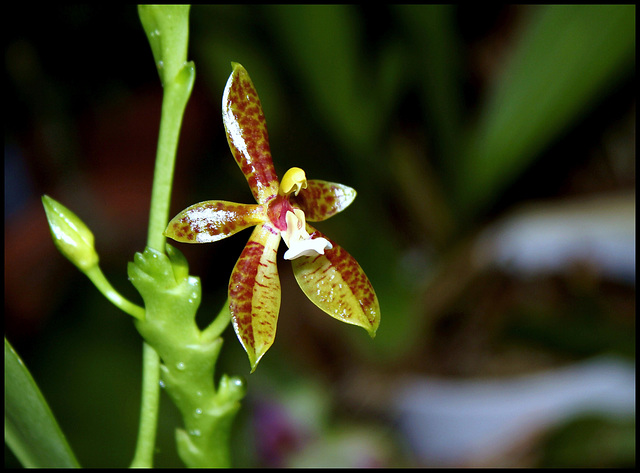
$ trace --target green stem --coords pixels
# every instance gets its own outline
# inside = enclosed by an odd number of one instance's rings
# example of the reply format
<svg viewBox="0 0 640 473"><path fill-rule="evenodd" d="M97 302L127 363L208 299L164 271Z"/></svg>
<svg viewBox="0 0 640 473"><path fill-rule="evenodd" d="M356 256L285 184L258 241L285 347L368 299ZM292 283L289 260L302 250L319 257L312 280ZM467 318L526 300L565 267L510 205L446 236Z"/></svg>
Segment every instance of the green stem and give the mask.
<svg viewBox="0 0 640 473"><path fill-rule="evenodd" d="M168 221L169 208L177 147L182 120L182 113L176 113L175 87L170 86L165 88L163 99L161 118L151 201L147 241L147 246L160 252L165 252L165 239L163 232ZM143 380L139 430L136 450L131 467L152 467L158 418L160 387L160 357L154 349L145 342L143 350Z"/></svg>
<svg viewBox="0 0 640 473"><path fill-rule="evenodd" d="M151 205L148 230L147 246L164 253L165 239L163 234L168 221L172 185L179 134L182 122L183 113L176 113L176 109L181 106L177 101L182 99L182 91L176 91L176 87L171 84L164 90L159 136L151 200Z"/></svg>
<svg viewBox="0 0 640 473"><path fill-rule="evenodd" d="M136 449L131 465L132 468L151 468L153 464L159 405L160 358L154 349L145 342L143 345L143 370L142 397L138 438Z"/></svg>
<svg viewBox="0 0 640 473"><path fill-rule="evenodd" d="M172 186L178 142L184 113L192 88L195 76L195 70L192 63L183 63L181 59L167 56L165 59L156 57L157 65L163 64L161 75L164 91L151 199L147 241L147 247L162 253L165 253L165 238L163 234L168 221ZM157 352L145 342L144 349L143 378L143 390L141 402L141 415L138 441L133 464L138 465L152 466L158 415L160 384L160 358ZM168 11L163 12L155 10L158 16L154 17L154 21L159 18L171 21L172 13ZM188 25L188 7L166 7L172 11L176 8L182 9L184 25ZM170 37L170 29L159 34ZM175 72L173 76L166 78L163 73ZM146 8L141 7L141 19ZM186 55L186 37L183 51ZM177 63L182 67L176 72ZM151 9L166 8L159 6Z"/></svg>
<svg viewBox="0 0 640 473"><path fill-rule="evenodd" d="M116 306L126 313L138 319L144 319L145 313L145 309L131 302L120 295L106 278L98 265L97 264L85 271L86 275L103 295Z"/></svg>

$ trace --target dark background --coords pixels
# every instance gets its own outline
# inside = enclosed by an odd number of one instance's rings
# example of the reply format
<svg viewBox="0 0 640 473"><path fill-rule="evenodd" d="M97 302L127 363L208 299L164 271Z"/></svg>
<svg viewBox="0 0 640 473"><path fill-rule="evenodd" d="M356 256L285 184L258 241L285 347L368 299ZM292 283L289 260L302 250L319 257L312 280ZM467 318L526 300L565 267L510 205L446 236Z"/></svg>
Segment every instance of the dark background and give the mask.
<svg viewBox="0 0 640 473"><path fill-rule="evenodd" d="M478 265L476 244L483 231L534 205L538 215L588 215L595 220L619 212L623 229L635 228L635 7L441 6L394 7L322 6L192 6L189 57L196 64L196 84L186 111L176 167L171 213L208 198L251 203L251 194L227 147L220 115L221 96L233 60L246 66L259 93L267 119L274 162L280 176L291 166L304 167L308 177L344 183L358 189L358 198L347 211L317 226L356 257L375 287L381 304L382 324L373 342L361 330L336 323L316 310L297 287L286 262L280 262L283 293L277 340L254 375L232 329L227 330L218 372L248 376L248 395L235 427L234 454L236 466L324 465L330 457L339 465L428 466L434 463L413 448L399 427L392 407L396 385L405 376L435 376L447 379L501 379L553 369L604 354L631 361L635 359L635 269L607 272L586 257L537 273L500 264L489 255ZM94 232L103 270L115 287L132 300L140 300L126 278L126 263L144 248L162 91L135 6L16 6L5 21L5 335L27 362L83 466L127 466L133 453L138 419L141 343L131 321L101 297L88 280L55 250L39 198L45 192L77 213ZM635 415L617 422L599 415L573 419L538 434L496 458L461 459L459 463L501 466L633 466L635 457ZM245 233L212 245L180 246L205 288L199 316L205 325L224 301L228 276L249 235ZM167 398L163 398L158 444L157 466L179 466L172 435L180 420ZM584 453L590 442L612 437L596 459ZM635 246L623 257L635 261Z"/></svg>

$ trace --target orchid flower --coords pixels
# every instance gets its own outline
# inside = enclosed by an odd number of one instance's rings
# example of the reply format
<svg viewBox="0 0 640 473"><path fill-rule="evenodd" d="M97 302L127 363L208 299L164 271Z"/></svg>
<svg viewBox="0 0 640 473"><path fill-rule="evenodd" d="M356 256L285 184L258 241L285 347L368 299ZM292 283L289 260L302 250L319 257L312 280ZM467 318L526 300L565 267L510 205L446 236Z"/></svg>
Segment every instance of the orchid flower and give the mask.
<svg viewBox="0 0 640 473"><path fill-rule="evenodd" d="M279 244L282 239L288 248L283 257L292 261L294 275L301 289L312 302L327 314L343 322L365 328L374 337L380 321L379 304L371 283L356 260L340 246L307 223L325 220L349 206L356 197L356 191L348 186L319 180L307 180L304 171L298 167L288 170L279 182L272 160L265 119L257 92L246 70L239 63L232 63L233 71L228 80L223 96L222 113L228 142L234 157L249 185L257 204L244 204L218 200L205 201L188 207L171 220L164 235L179 242L192 243L215 242L250 227L255 227L231 274L228 291L231 318L236 334L247 353L253 373L259 361L274 341L281 298L281 289L276 261Z"/></svg>

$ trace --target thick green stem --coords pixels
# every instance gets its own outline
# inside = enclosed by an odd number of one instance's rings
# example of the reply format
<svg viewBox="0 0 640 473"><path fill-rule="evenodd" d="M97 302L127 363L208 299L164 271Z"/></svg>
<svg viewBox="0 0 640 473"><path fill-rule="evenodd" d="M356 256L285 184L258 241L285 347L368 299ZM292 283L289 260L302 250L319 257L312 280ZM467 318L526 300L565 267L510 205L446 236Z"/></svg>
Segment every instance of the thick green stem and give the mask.
<svg viewBox="0 0 640 473"><path fill-rule="evenodd" d="M174 247L168 251L170 256L147 247L143 253L138 253L128 268L129 278L140 293L145 303L146 313L144 320L136 320L136 327L143 337L156 351L161 359L161 378L167 393L181 412L185 428L176 430L176 438L179 456L188 467L228 467L230 463L229 446L229 434L232 421L240 405L240 401L244 394L244 383L239 378L221 377L218 388L214 385L215 365L223 342L219 335L231 321L226 304L218 316L203 333L194 321L201 298L200 280L196 277L189 276L184 257Z"/></svg>

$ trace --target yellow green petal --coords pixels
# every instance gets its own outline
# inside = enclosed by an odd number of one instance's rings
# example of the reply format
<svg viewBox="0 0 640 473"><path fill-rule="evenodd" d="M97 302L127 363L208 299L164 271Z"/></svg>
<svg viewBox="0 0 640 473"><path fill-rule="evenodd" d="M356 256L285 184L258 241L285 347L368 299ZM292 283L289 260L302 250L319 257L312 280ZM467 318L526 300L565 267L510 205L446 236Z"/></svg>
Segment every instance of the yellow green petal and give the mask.
<svg viewBox="0 0 640 473"><path fill-rule="evenodd" d="M304 256L291 260L295 277L301 289L313 303L326 313L340 321L362 327L374 337L380 322L380 310L378 300L371 283L358 263L348 252L313 228L307 225L307 231L311 234L311 238L326 238L334 247L325 251L324 255Z"/></svg>
<svg viewBox="0 0 640 473"><path fill-rule="evenodd" d="M241 204L224 201L211 200L192 205L179 213L170 221L164 233L165 236L184 243L207 243L217 241L232 235L246 228L259 224L266 220L266 215L262 206L254 204Z"/></svg>
<svg viewBox="0 0 640 473"><path fill-rule="evenodd" d="M281 297L281 289L276 261L281 233L267 222L256 227L235 266L230 279L229 286L230 313L235 331L249 358L252 373L254 371L260 359L274 342Z"/></svg>
<svg viewBox="0 0 640 473"><path fill-rule="evenodd" d="M307 189L302 189L297 195L291 197L292 204L297 205L300 209L304 211L307 221L315 222L324 220L347 208L353 201L356 196L356 191L351 187L341 184L318 180L307 180Z"/></svg>

